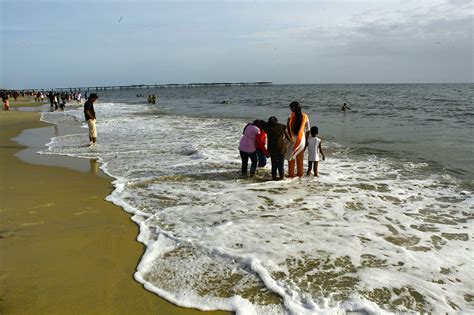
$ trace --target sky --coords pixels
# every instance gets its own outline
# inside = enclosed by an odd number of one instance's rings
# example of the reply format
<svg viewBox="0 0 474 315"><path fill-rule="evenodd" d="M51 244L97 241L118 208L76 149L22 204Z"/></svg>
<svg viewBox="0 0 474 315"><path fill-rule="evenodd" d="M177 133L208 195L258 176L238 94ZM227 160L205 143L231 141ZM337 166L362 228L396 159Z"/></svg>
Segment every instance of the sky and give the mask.
<svg viewBox="0 0 474 315"><path fill-rule="evenodd" d="M143 84L156 84L210 82L241 82L270 81L276 84L323 83L458 83L474 82L474 0L331 0L293 1L251 0L247 1L213 0L204 1L98 0L0 0L0 88L48 88Z"/></svg>

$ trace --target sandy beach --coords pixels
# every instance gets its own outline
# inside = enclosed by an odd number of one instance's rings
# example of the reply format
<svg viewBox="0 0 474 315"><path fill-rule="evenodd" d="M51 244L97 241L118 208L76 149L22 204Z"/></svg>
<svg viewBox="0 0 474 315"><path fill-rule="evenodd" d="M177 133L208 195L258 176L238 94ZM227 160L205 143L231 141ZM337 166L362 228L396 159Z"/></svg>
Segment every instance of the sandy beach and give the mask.
<svg viewBox="0 0 474 315"><path fill-rule="evenodd" d="M48 125L39 121L40 114L36 112L13 111L0 111L0 180L2 188L0 195L0 313L9 314L190 314L201 312L191 309L180 308L147 291L132 278L144 249L142 245L135 241L139 229L130 219L130 215L104 199L112 190L111 180L100 171L95 163L85 160L52 156L47 157L49 165L64 164L64 159L68 159L75 168L87 171L81 171L60 167L27 163L15 155L26 148L11 139L27 129L38 128L53 135L52 129L45 129ZM11 108L38 105L34 103L11 102ZM35 160L33 149L27 159ZM42 147L45 143L37 143L36 147ZM216 315L221 312L209 312Z"/></svg>

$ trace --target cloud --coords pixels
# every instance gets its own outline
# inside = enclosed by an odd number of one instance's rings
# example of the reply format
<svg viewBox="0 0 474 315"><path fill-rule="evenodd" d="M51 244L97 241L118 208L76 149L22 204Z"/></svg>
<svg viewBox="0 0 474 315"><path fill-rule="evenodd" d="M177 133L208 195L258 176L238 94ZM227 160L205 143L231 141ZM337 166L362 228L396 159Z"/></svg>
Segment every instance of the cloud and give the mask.
<svg viewBox="0 0 474 315"><path fill-rule="evenodd" d="M66 68L75 73L74 80L91 81L90 76L79 73L86 64L94 68L104 82L116 80L157 80L161 82L198 80L267 80L282 83L323 82L444 82L473 81L473 0L350 0L289 2L261 0L245 3L228 0L224 4L198 0L178 4L159 1L153 5L143 0L136 3L125 1L112 5L102 0L91 9L81 0L71 9L71 4L55 5L66 0L48 1L31 10L28 2L22 7L15 1L7 0L11 8L31 13L23 21L17 21L12 15L0 25L3 39L11 45L3 45L1 53L4 73L17 73L18 84L30 79L30 68L43 64L46 68L41 73L51 81L56 80L56 74ZM72 40L82 44L74 49L65 44ZM69 16L66 24L56 16ZM10 74L3 79L13 82ZM85 47L83 43L95 43L90 47ZM49 70L50 65L57 66L54 71ZM37 79L42 84L46 80L42 77Z"/></svg>
<svg viewBox="0 0 474 315"><path fill-rule="evenodd" d="M376 18L372 17L359 19L349 36L344 36L345 44L344 51L348 54L354 53L365 54L386 54L390 53L401 54L411 54L428 53L433 51L433 43L442 45L453 53L459 50L472 49L473 30L472 29L473 13L464 7L460 7L456 10L445 4L426 6L408 10L402 10L395 12L379 13L385 18Z"/></svg>
<svg viewBox="0 0 474 315"><path fill-rule="evenodd" d="M340 18L330 23L318 21L312 25L298 25L280 29L252 33L242 36L242 40L246 40L269 50L278 49L273 59L284 65L292 64L288 72L296 68L301 77L309 71L337 83L342 78L356 82L364 81L369 82L473 82L473 22L474 16L473 2L455 1L420 2L404 1L383 5L374 5L346 19ZM312 82L309 74L308 81Z"/></svg>
<svg viewBox="0 0 474 315"><path fill-rule="evenodd" d="M461 5L472 4L472 0L449 0L449 3L455 5Z"/></svg>
<svg viewBox="0 0 474 315"><path fill-rule="evenodd" d="M321 54L368 55L395 53L416 53L423 45L428 50L432 48L433 43L444 45L453 49L472 46L474 8L472 1L468 2L457 0L458 7L453 7L451 3L446 2L415 7L399 6L394 10L390 10L378 8L365 11L353 17L350 22L345 24L300 26L248 34L241 36L242 39L264 43L285 43L289 45L295 44L301 47L314 49Z"/></svg>

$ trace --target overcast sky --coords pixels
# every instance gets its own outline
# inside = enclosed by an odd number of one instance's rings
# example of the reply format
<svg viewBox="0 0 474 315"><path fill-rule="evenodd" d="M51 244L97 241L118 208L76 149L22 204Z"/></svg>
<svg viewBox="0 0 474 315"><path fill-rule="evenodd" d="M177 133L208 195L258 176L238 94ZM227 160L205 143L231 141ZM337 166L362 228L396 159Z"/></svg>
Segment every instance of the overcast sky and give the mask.
<svg viewBox="0 0 474 315"><path fill-rule="evenodd" d="M277 83L392 83L473 82L474 0L435 0L285 1L197 1L136 1L0 0L1 62L0 88L41 88L129 84L212 82L270 81Z"/></svg>

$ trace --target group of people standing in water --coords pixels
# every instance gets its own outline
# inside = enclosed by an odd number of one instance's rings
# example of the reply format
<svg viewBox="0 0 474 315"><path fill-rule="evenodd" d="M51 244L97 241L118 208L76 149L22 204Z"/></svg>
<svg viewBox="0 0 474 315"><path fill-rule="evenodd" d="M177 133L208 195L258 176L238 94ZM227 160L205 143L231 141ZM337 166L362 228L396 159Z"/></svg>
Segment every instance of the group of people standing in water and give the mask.
<svg viewBox="0 0 474 315"><path fill-rule="evenodd" d="M318 163L320 159L324 160L325 156L322 149L321 139L317 137L319 129L315 126L311 127L306 113L302 112L300 104L295 101L290 104L291 113L289 117L286 125L279 123L277 118L273 116L269 118L267 122L260 120L256 120L252 123L246 125L239 146L240 155L242 160L242 175L246 176L248 172L248 160L251 159L250 176L255 174L257 167L262 167L266 165L266 157L270 157L271 161L271 172L273 180L280 180L284 178L284 161L288 159L288 177L294 177L296 168L296 176L302 177L304 172L303 163L305 150L308 149L308 168L306 174L310 175L313 170L314 176L318 176Z"/></svg>

